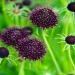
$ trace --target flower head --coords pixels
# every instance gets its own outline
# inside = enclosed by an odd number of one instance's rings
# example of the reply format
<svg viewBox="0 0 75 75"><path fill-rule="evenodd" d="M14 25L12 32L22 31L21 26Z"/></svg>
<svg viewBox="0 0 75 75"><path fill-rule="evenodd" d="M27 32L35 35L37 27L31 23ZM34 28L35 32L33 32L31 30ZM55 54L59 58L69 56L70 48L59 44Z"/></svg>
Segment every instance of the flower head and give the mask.
<svg viewBox="0 0 75 75"><path fill-rule="evenodd" d="M19 52L19 55L24 58L32 60L37 60L41 58L45 55L46 51L44 46L42 42L36 39L29 39L23 38L25 39L20 39L18 42L18 44L16 44L16 47Z"/></svg>
<svg viewBox="0 0 75 75"><path fill-rule="evenodd" d="M72 3L69 3L67 7L69 11L75 12L75 2L70 2Z"/></svg>
<svg viewBox="0 0 75 75"><path fill-rule="evenodd" d="M29 6L31 4L31 0L23 0L22 4L23 2L23 5Z"/></svg>
<svg viewBox="0 0 75 75"><path fill-rule="evenodd" d="M6 48L2 47L0 47L0 58L3 58L8 57L9 53L9 52Z"/></svg>
<svg viewBox="0 0 75 75"><path fill-rule="evenodd" d="M6 29L2 34L1 33L2 39L6 44L11 45L15 44L17 40L18 39L22 38L21 32L20 29L14 28L10 28Z"/></svg>
<svg viewBox="0 0 75 75"><path fill-rule="evenodd" d="M64 46L62 50L65 51L65 50L69 50L71 46L74 50L75 44L75 37L74 33L70 34L67 35L63 34L62 35L60 34L58 34L59 37L55 39L59 39L61 41L58 43L63 44L64 44Z"/></svg>
<svg viewBox="0 0 75 75"><path fill-rule="evenodd" d="M56 15L51 9L47 8L40 7L35 9L34 9L30 15L30 20L31 20L33 24L37 25L39 27L43 28L47 28L55 26L57 22L57 16Z"/></svg>
<svg viewBox="0 0 75 75"><path fill-rule="evenodd" d="M71 45L75 44L75 36L70 36L72 35L68 36L65 38L66 43Z"/></svg>

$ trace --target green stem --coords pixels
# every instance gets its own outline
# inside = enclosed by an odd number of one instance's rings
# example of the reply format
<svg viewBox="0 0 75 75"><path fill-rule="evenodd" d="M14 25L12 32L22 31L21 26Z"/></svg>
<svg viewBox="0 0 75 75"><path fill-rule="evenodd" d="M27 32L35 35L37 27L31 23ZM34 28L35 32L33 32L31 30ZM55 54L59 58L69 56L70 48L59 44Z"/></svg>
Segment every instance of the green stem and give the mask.
<svg viewBox="0 0 75 75"><path fill-rule="evenodd" d="M15 26L20 27L19 22L19 17L17 16L15 16Z"/></svg>
<svg viewBox="0 0 75 75"><path fill-rule="evenodd" d="M2 0L2 6L3 14L7 24L9 24L9 20L5 12L5 0Z"/></svg>
<svg viewBox="0 0 75 75"><path fill-rule="evenodd" d="M73 61L71 56L70 47L69 47L68 51L69 59L72 65L72 66L74 69L75 71L75 65Z"/></svg>
<svg viewBox="0 0 75 75"><path fill-rule="evenodd" d="M0 58L0 66L4 60L5 59Z"/></svg>
<svg viewBox="0 0 75 75"><path fill-rule="evenodd" d="M56 60L54 55L48 42L45 36L45 33L42 31L43 38L46 44L48 49L53 61L56 68L59 74L60 75L62 74L62 72Z"/></svg>
<svg viewBox="0 0 75 75"><path fill-rule="evenodd" d="M51 36L52 38L55 31L55 29L53 29L51 33Z"/></svg>
<svg viewBox="0 0 75 75"><path fill-rule="evenodd" d="M24 72L24 61L20 64L21 66L19 71L19 75L25 75Z"/></svg>
<svg viewBox="0 0 75 75"><path fill-rule="evenodd" d="M75 13L73 13L72 16L73 16L71 20L72 24L73 25L70 25L74 34L75 31L75 27L74 29L75 21ZM73 23L72 21L73 19Z"/></svg>

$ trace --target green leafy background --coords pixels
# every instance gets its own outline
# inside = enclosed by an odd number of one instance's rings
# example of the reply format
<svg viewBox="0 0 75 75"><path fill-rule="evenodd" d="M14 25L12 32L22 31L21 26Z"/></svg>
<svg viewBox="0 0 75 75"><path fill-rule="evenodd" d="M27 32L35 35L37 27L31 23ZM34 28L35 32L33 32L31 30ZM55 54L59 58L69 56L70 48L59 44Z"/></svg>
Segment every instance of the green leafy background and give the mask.
<svg viewBox="0 0 75 75"><path fill-rule="evenodd" d="M75 17L74 13L69 11L68 9L67 11L67 7L68 3L72 2L72 0L32 0L32 4L31 5L27 7L26 6L21 10L24 11L22 10L28 11L28 12L24 12L20 14L23 14L19 16L12 13L12 10L14 6L15 8L15 3L13 2L8 2L8 3L4 0L0 0L0 32L1 32L8 27L22 27L29 26L33 27L33 35L31 36L36 37L44 42L46 46L46 50L47 52L45 56L40 60L35 61L27 60L21 60L19 56L18 57L18 52L16 52L16 50L12 47L7 45L1 41L0 40L0 45L1 47L5 47L9 50L10 54L9 57L2 59L0 57L0 75L66 75L71 74L75 75L75 46L73 46L67 45L66 47L66 43L64 38L69 35L75 35L75 30L74 26L75 24L74 20L75 22ZM50 8L54 10L58 18L58 23L55 27L43 30L39 28L32 24L27 16L28 16L28 13L29 12L33 10L31 9L33 9L38 5L40 5L41 6ZM22 0L17 0L15 1L19 2ZM61 39L62 38L64 39Z"/></svg>

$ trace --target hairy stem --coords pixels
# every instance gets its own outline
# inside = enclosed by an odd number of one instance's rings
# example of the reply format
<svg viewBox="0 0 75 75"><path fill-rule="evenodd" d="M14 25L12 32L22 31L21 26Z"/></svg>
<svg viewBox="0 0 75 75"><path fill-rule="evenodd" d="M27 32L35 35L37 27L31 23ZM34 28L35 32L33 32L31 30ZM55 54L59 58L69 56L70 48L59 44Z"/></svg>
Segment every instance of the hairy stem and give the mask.
<svg viewBox="0 0 75 75"><path fill-rule="evenodd" d="M43 38L45 42L48 49L53 61L56 68L59 74L59 75L63 73L62 72L56 60L54 55L48 42L45 36L45 33L42 31Z"/></svg>
<svg viewBox="0 0 75 75"><path fill-rule="evenodd" d="M7 25L9 23L9 19L8 19L6 14L5 11L5 0L2 0L2 9L4 17L4 20L5 18Z"/></svg>
<svg viewBox="0 0 75 75"><path fill-rule="evenodd" d="M21 66L19 72L19 74L17 75L25 75L24 72L24 61L20 64Z"/></svg>
<svg viewBox="0 0 75 75"><path fill-rule="evenodd" d="M69 59L72 65L72 66L74 69L75 71L75 65L71 56L70 47L68 49L68 53Z"/></svg>

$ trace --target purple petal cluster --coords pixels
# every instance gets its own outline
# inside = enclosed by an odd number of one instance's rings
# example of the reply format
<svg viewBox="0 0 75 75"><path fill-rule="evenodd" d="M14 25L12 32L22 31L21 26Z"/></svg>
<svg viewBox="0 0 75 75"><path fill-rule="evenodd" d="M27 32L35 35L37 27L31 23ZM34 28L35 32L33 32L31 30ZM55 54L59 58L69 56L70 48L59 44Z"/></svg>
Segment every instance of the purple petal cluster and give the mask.
<svg viewBox="0 0 75 75"><path fill-rule="evenodd" d="M1 35L2 39L6 44L11 45L15 45L18 39L20 39L28 36L32 34L32 29L28 27L26 27L21 29L17 28L9 28L4 31Z"/></svg>
<svg viewBox="0 0 75 75"><path fill-rule="evenodd" d="M23 58L29 59L32 60L37 60L41 58L45 55L46 51L43 43L40 41L36 39L29 39L23 38L25 39L20 39L18 42L18 44L16 44L16 48L19 52L19 55Z"/></svg>
<svg viewBox="0 0 75 75"><path fill-rule="evenodd" d="M55 13L53 13L55 12L51 10L53 9L47 8L39 7L35 9L34 9L30 15L30 19L34 25L38 25L36 26L40 27L44 29L45 28L54 27L57 23L57 17Z"/></svg>
<svg viewBox="0 0 75 75"><path fill-rule="evenodd" d="M8 57L9 53L8 49L7 49L4 47L0 47L0 58L3 58Z"/></svg>
<svg viewBox="0 0 75 75"><path fill-rule="evenodd" d="M67 36L65 39L66 43L71 45L75 44L75 36L69 35L71 36Z"/></svg>

